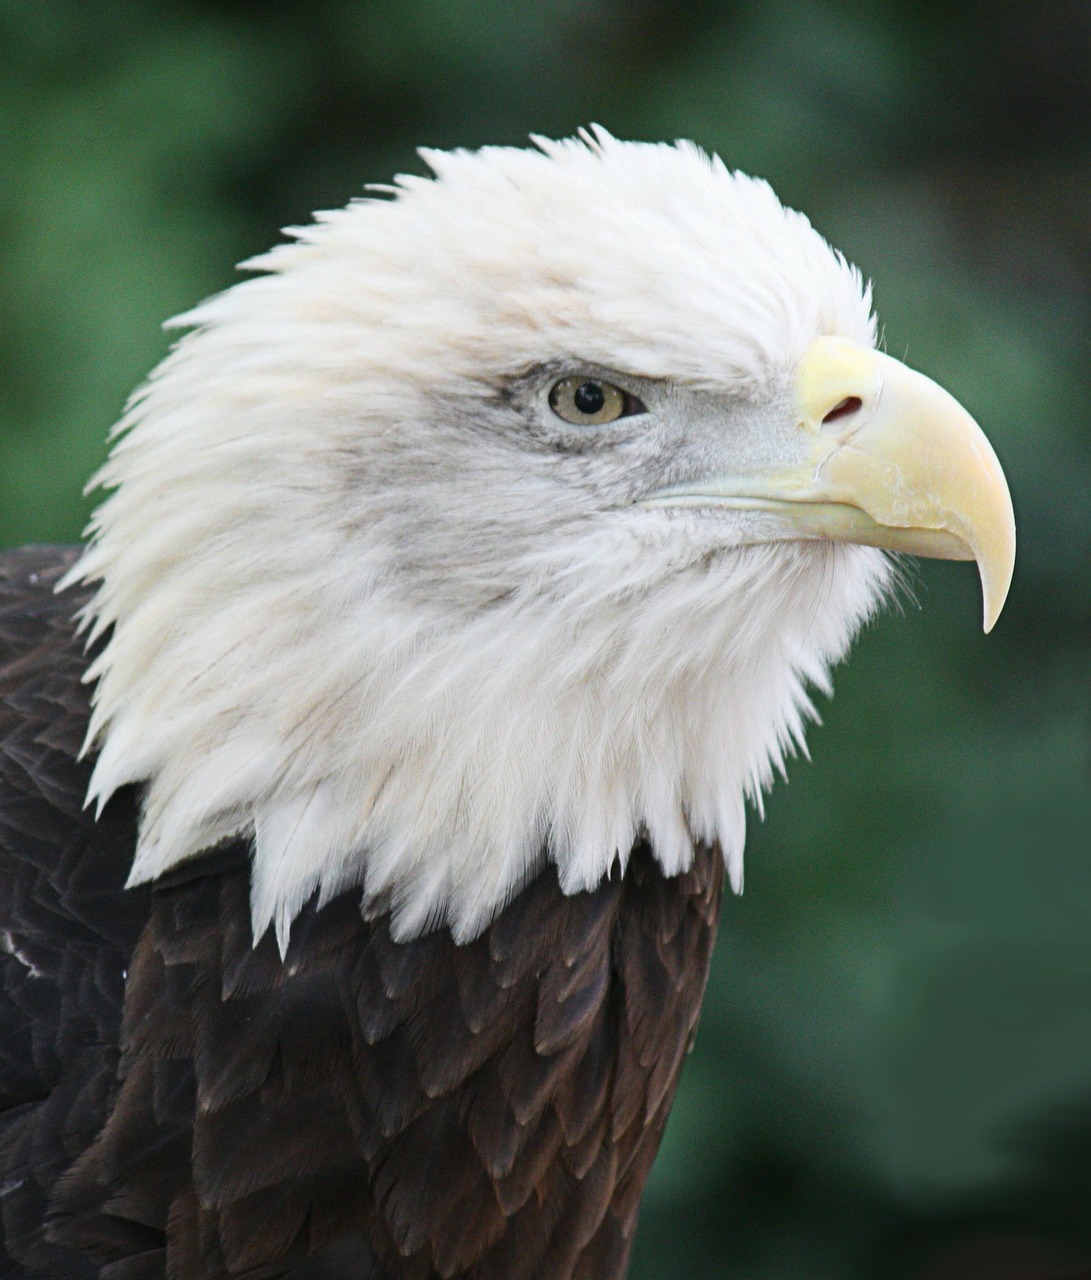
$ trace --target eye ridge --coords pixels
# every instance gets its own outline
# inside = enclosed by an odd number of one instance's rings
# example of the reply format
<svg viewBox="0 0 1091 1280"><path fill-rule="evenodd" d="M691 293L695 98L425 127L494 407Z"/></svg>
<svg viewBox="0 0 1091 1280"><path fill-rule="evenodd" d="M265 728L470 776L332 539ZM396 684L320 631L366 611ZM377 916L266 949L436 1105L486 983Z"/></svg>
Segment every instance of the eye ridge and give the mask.
<svg viewBox="0 0 1091 1280"><path fill-rule="evenodd" d="M548 399L552 411L563 420L574 425L584 426L609 424L621 418L647 412L642 402L634 395L603 379L586 375L570 375L557 381L550 390Z"/></svg>

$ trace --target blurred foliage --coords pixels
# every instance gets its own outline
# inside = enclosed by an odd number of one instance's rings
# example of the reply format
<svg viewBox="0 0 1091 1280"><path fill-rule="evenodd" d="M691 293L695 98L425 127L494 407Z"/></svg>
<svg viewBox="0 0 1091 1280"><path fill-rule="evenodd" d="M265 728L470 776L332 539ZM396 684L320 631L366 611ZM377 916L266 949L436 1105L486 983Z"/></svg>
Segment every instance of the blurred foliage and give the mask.
<svg viewBox="0 0 1091 1280"><path fill-rule="evenodd" d="M127 392L166 349L158 322L233 280L231 264L273 243L279 229L398 171L421 171L414 147L524 142L529 131L563 135L594 119L623 137L693 137L737 166L764 175L873 278L888 349L938 377L985 423L1007 467L1020 521L1020 558L1009 606L993 637L981 638L976 587L969 566L918 565L903 617L887 615L863 638L811 740L813 763L797 762L750 835L747 895L728 904L701 1032L645 1202L634 1278L1028 1277L1091 1256L1091 755L1088 742L1091 599L1091 429L1083 398L1091 375L1091 5L997 0L990 6L824 0L679 3L675 0L310 0L0 0L0 463L0 526L9 542L76 538L90 505L79 495Z"/></svg>

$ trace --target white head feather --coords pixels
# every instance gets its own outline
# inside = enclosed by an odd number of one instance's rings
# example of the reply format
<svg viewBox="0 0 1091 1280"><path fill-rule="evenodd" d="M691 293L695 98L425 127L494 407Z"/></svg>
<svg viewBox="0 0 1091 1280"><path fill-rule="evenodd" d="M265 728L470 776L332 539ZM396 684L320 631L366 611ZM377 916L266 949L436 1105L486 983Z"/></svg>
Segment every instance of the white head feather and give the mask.
<svg viewBox="0 0 1091 1280"><path fill-rule="evenodd" d="M361 884L366 903L393 910L399 937L445 922L461 941L475 935L548 856L567 892L593 887L644 833L668 874L687 867L695 840L721 842L735 888L740 887L745 797L757 799L786 752L801 745L810 685L828 688L828 671L881 596L889 571L879 551L813 542L763 543L740 513L719 519L638 507L634 499L739 438L775 432L798 357L819 334L874 342L870 297L859 275L763 183L732 172L694 147L622 143L602 133L526 149L424 154L436 179L401 177L390 193L328 214L249 266L263 272L173 322L192 328L131 401L98 484L112 491L94 516L91 543L72 577L99 584L87 616L92 636L113 629L88 678L98 680L88 745L99 750L90 793L101 804L123 783L148 784L132 883L146 881L229 836L252 836L254 937L274 923L282 946L305 899ZM544 397L560 375L590 371L622 381L650 411L589 433L553 416Z"/></svg>

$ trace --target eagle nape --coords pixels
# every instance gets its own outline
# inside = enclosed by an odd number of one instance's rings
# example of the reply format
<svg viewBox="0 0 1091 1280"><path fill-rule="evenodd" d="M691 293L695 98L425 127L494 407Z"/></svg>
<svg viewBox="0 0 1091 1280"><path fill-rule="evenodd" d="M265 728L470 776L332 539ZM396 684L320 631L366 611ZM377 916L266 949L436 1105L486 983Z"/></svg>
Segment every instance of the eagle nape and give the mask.
<svg viewBox="0 0 1091 1280"><path fill-rule="evenodd" d="M1015 549L1011 500L996 456L970 415L932 381L878 351L870 291L858 272L767 187L689 145L628 144L599 130L532 148L422 153L434 173L324 215L248 266L254 275L173 322L187 332L128 406L97 484L105 491L82 549L24 548L0 560L0 1181L0 1270L5 1276L99 1280L610 1280L626 1274L643 1189L697 1023L726 878L741 889L745 809L804 736L811 696L892 590L890 551L978 560L989 630L1009 590Z"/></svg>

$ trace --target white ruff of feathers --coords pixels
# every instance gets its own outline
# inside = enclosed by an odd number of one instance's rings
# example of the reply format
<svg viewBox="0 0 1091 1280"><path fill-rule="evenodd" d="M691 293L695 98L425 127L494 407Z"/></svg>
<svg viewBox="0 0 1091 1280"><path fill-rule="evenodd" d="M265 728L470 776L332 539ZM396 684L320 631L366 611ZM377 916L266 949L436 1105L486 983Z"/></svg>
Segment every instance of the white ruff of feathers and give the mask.
<svg viewBox="0 0 1091 1280"><path fill-rule="evenodd" d="M228 837L252 837L254 938L273 924L282 948L303 902L360 885L369 910L392 910L399 938L446 923L459 941L473 938L549 857L566 893L593 888L645 835L668 875L688 867L695 841L720 841L734 887L741 887L745 799L757 800L787 753L802 746L810 686L828 690L828 671L882 595L889 576L885 557L868 549L803 542L747 546L711 556L696 522L599 503L607 463L589 463L585 486L558 480L556 451L514 439L498 387L544 364L572 371L590 365L760 402L821 332L874 341L869 295L857 273L763 183L732 173L691 146L621 144L603 133L530 149L424 154L437 178L402 177L388 199L364 199L293 232L295 240L246 265L263 272L173 322L193 328L130 403L98 483L111 492L94 517L90 546L71 578L99 584L84 621L91 639L113 632L87 676L97 681L88 749L99 751L89 795L101 805L124 783L148 784L131 883L145 882Z"/></svg>

